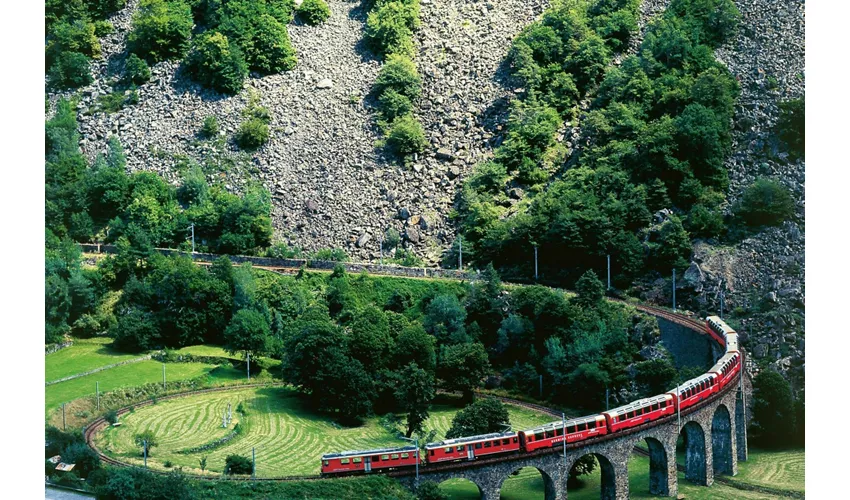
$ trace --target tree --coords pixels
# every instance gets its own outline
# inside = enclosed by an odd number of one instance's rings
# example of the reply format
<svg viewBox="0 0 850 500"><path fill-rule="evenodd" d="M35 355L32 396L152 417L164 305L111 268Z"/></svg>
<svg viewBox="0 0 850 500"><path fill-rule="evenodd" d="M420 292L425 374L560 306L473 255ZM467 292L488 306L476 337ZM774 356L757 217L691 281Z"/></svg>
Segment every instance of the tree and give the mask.
<svg viewBox="0 0 850 500"><path fill-rule="evenodd" d="M753 381L753 425L757 439L765 446L780 447L787 444L788 436L792 436L795 428L795 418L794 403L790 385L782 375L772 370L764 370Z"/></svg>
<svg viewBox="0 0 850 500"><path fill-rule="evenodd" d="M116 325L108 332L114 339L113 345L117 349L126 352L141 352L149 350L155 347L160 339L160 333L158 325L150 313L137 308L133 308L126 313L119 316Z"/></svg>
<svg viewBox="0 0 850 500"><path fill-rule="evenodd" d="M389 128L387 136L386 143L395 154L403 157L415 153L422 152L428 144L421 124L412 114L408 113L393 120Z"/></svg>
<svg viewBox="0 0 850 500"><path fill-rule="evenodd" d="M422 432L424 422L428 419L430 406L435 396L434 380L433 375L411 362L398 372L398 384L395 391L395 396L402 412L406 413L407 429L405 434L408 438L414 433Z"/></svg>
<svg viewBox="0 0 850 500"><path fill-rule="evenodd" d="M132 30L126 39L131 52L138 54L145 59L156 61L182 57L188 47L193 25L193 20L191 10L188 4L182 0L140 0L139 9L133 17L132 24Z"/></svg>
<svg viewBox="0 0 850 500"><path fill-rule="evenodd" d="M62 460L66 463L71 463L75 464L74 471L82 477L86 477L101 466L99 455L85 443L77 443L67 446L61 453Z"/></svg>
<svg viewBox="0 0 850 500"><path fill-rule="evenodd" d="M226 36L218 32L207 32L196 39L186 59L186 65L188 73L193 79L217 91L229 94L237 94L242 88L244 79L248 72L248 67L239 48L230 44Z"/></svg>
<svg viewBox="0 0 850 500"><path fill-rule="evenodd" d="M422 481L416 490L416 496L417 500L448 500L448 496L442 491L437 483L433 481Z"/></svg>
<svg viewBox="0 0 850 500"><path fill-rule="evenodd" d="M787 189L777 181L761 177L745 190L738 203L737 213L747 225L753 226L768 225L778 225L793 215L795 207L794 202Z"/></svg>
<svg viewBox="0 0 850 500"><path fill-rule="evenodd" d="M202 472L202 474L205 470L207 465L207 456L204 456L199 459L199 465Z"/></svg>
<svg viewBox="0 0 850 500"><path fill-rule="evenodd" d="M359 313L351 324L351 334L349 340L351 355L360 361L368 372L374 372L384 367L389 362L388 358L392 348L393 342L389 329L389 323L385 313L371 305Z"/></svg>
<svg viewBox="0 0 850 500"><path fill-rule="evenodd" d="M491 398L484 398L475 401L456 414L452 420L452 424L446 435L446 439L505 431L510 425L509 413L506 406L498 400Z"/></svg>
<svg viewBox="0 0 850 500"><path fill-rule="evenodd" d="M424 329L435 336L440 343L462 343L468 340L465 329L466 312L456 296L452 294L438 295L427 305L423 322Z"/></svg>
<svg viewBox="0 0 850 500"><path fill-rule="evenodd" d="M485 347L480 343L464 343L460 344L442 346L440 358L440 377L445 383L445 388L449 390L462 391L466 400L471 400L474 389L480 386L482 379L490 373L490 366Z"/></svg>
<svg viewBox="0 0 850 500"><path fill-rule="evenodd" d="M331 12L324 0L304 0L298 9L298 16L311 25L316 25L320 24L329 18L331 14Z"/></svg>
<svg viewBox="0 0 850 500"><path fill-rule="evenodd" d="M151 454L151 449L158 446L158 441L154 434L152 430L146 430L142 432L135 434L134 439L134 443L142 449L143 453L146 452L149 457Z"/></svg>
<svg viewBox="0 0 850 500"><path fill-rule="evenodd" d="M596 467L597 463L596 459L594 455L585 455L575 462L569 473L568 482L568 487L573 487L578 486L579 482L578 478L582 475L591 474Z"/></svg>
<svg viewBox="0 0 850 500"><path fill-rule="evenodd" d="M414 362L421 368L430 373L434 372L436 368L436 362L435 341L434 337L428 334L418 322L416 322L403 328L399 334L393 350L393 361L396 366L400 367L404 366L409 362Z"/></svg>
<svg viewBox="0 0 850 500"><path fill-rule="evenodd" d="M225 349L232 354L239 352L249 355L256 356L268 354L271 343L271 333L269 324L264 314L252 309L240 309L233 317L224 333Z"/></svg>
<svg viewBox="0 0 850 500"><path fill-rule="evenodd" d="M235 454L231 454L226 457L225 464L225 468L224 472L227 474L237 474L248 475L253 473L253 465L251 459Z"/></svg>
<svg viewBox="0 0 850 500"><path fill-rule="evenodd" d="M588 270L580 277L575 286L577 294L574 301L581 306L587 308L596 308L601 304L605 294L605 286L598 278L596 274L593 270Z"/></svg>
<svg viewBox="0 0 850 500"><path fill-rule="evenodd" d="M805 156L805 97L782 102L779 103L780 115L777 125L780 138L788 144L789 148L795 155Z"/></svg>
<svg viewBox="0 0 850 500"><path fill-rule="evenodd" d="M635 382L645 388L642 392L645 397L663 393L670 388L676 378L677 372L676 368L668 358L663 357L637 363L635 366L636 371Z"/></svg>

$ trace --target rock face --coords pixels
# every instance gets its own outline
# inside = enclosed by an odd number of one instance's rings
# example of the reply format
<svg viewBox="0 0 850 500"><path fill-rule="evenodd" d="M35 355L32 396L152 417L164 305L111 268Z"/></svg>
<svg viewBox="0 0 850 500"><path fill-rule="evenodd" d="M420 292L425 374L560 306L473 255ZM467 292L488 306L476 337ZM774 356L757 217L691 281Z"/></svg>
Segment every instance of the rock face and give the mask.
<svg viewBox="0 0 850 500"><path fill-rule="evenodd" d="M412 168L403 167L374 147L379 138L369 95L381 62L362 47L365 13L359 2L328 0L333 16L318 27L292 23L287 27L299 60L295 69L282 74L248 78L245 89L255 89L272 115L270 142L253 154L241 153L232 142L249 95L226 96L204 89L187 79L177 62L163 62L152 67L153 80L139 88L139 103L109 115L99 112L81 116L82 150L90 159L105 151L108 137L116 134L124 146L129 170L156 170L173 183L179 182L178 159L187 157L199 161L213 154L221 170L214 174L230 190L238 191L250 180L260 180L273 195L273 222L277 237L308 251L339 246L357 259L368 259L378 251L374 237L357 245L360 233L381 234L390 226L405 235L405 221L395 217L403 206L412 214L430 214L408 241L422 242L411 249L431 265L439 260L441 249L449 247L455 236L445 217L452 207L456 190L477 161L491 154L505 116L507 100L513 93L501 63L514 36L540 13L548 2L541 0L470 1L460 0L423 1L416 59L423 77L423 96L416 109L432 146L415 158ZM94 65L95 83L81 91L80 111L94 110L99 96L112 91L112 78L123 70L126 35L139 0L130 0L127 7L110 18L117 31L102 40L104 59ZM197 132L205 116L217 116L223 134L224 144L198 140ZM53 104L61 94L51 95Z"/></svg>

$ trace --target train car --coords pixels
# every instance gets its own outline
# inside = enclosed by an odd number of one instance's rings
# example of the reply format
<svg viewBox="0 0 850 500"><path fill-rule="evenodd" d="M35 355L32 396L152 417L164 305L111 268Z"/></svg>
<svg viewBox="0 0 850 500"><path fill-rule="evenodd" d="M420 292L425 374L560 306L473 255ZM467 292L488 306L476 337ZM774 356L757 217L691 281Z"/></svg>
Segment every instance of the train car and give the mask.
<svg viewBox="0 0 850 500"><path fill-rule="evenodd" d="M536 428L519 432L520 444L525 451L532 451L543 448L548 448L563 443L566 428L566 442L572 443L607 434L608 432L605 419L602 415L594 415L563 421L555 421Z"/></svg>
<svg viewBox="0 0 850 500"><path fill-rule="evenodd" d="M417 446L406 446L397 448L388 448L358 451L348 451L323 455L321 470L323 475L366 473L411 466L415 466L419 456Z"/></svg>
<svg viewBox="0 0 850 500"><path fill-rule="evenodd" d="M737 333L718 316L710 316L706 318L706 324L708 333L721 345L725 347L727 346L727 340L726 338L728 334L733 334Z"/></svg>
<svg viewBox="0 0 850 500"><path fill-rule="evenodd" d="M678 386L678 392L676 388L669 390L668 395L674 396L680 410L683 410L707 398L712 394L718 392L720 388L718 381L719 377L716 373L708 373L685 382Z"/></svg>
<svg viewBox="0 0 850 500"><path fill-rule="evenodd" d="M638 426L647 422L675 413L675 399L673 395L669 394L664 394L634 401L628 404L602 413L606 421L607 430L611 433Z"/></svg>
<svg viewBox="0 0 850 500"><path fill-rule="evenodd" d="M520 450L520 443L516 432L508 432L504 433L495 433L451 439L426 444L426 457L427 463L435 463L460 460L473 460L479 457L497 454L517 452Z"/></svg>
<svg viewBox="0 0 850 500"><path fill-rule="evenodd" d="M739 352L726 352L728 353L721 357L718 361L709 371L709 373L713 373L717 375L718 391L724 388L729 383L735 380L741 368L741 356Z"/></svg>

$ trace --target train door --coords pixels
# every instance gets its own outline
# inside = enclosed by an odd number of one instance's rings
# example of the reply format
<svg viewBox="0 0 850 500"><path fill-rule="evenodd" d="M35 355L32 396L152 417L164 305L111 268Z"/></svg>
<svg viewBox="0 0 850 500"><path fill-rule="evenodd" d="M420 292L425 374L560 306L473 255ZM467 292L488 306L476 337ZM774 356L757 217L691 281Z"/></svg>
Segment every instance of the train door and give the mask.
<svg viewBox="0 0 850 500"><path fill-rule="evenodd" d="M467 459L469 460L473 460L474 458L474 446L471 444L470 443L467 447Z"/></svg>
<svg viewBox="0 0 850 500"><path fill-rule="evenodd" d="M368 456L364 457L364 468L365 472L369 472L372 470L371 463L371 456Z"/></svg>

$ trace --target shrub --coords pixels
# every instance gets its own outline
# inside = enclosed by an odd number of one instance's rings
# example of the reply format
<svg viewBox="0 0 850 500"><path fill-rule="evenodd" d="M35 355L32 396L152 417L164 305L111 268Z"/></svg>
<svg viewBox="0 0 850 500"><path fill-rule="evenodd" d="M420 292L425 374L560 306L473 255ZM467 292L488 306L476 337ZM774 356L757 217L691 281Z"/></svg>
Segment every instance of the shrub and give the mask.
<svg viewBox="0 0 850 500"><path fill-rule="evenodd" d="M298 10L298 16L305 22L311 25L317 25L322 23L330 17L331 13L330 9L324 0L304 0Z"/></svg>
<svg viewBox="0 0 850 500"><path fill-rule="evenodd" d="M104 20L99 20L93 22L94 28L94 33L96 37L100 38L107 35L112 33L115 31L114 27L111 22Z"/></svg>
<svg viewBox="0 0 850 500"><path fill-rule="evenodd" d="M416 491L416 498L419 500L447 500L448 496L441 490L436 482L432 481L423 481L418 487Z"/></svg>
<svg viewBox="0 0 850 500"><path fill-rule="evenodd" d="M249 118L240 125L235 137L236 142L240 148L248 150L255 150L268 142L269 136L269 129L266 122L257 118Z"/></svg>
<svg viewBox="0 0 850 500"><path fill-rule="evenodd" d="M423 260L410 250L400 248L396 250L395 255L393 261L399 265L407 267L420 267L424 265Z"/></svg>
<svg viewBox="0 0 850 500"><path fill-rule="evenodd" d="M247 61L252 69L265 74L276 73L294 68L297 62L296 52L292 46L285 26L274 17L265 13L257 21L250 44L244 47Z"/></svg>
<svg viewBox="0 0 850 500"><path fill-rule="evenodd" d="M319 260L339 262L345 262L349 260L349 258L344 250L339 248L333 249L321 249L315 252L312 256L312 260Z"/></svg>
<svg viewBox="0 0 850 500"><path fill-rule="evenodd" d="M753 425L755 432L755 438L763 445L774 447L786 445L789 436L793 435L795 424L794 402L790 385L781 374L772 370L764 370L753 380Z"/></svg>
<svg viewBox="0 0 850 500"><path fill-rule="evenodd" d="M764 178L756 180L742 195L738 204L737 215L741 217L748 226L777 225L792 216L794 212L794 201L786 188L776 181Z"/></svg>
<svg viewBox="0 0 850 500"><path fill-rule="evenodd" d="M400 94L395 89L388 89L380 95L378 99L378 106L383 119L389 122L393 121L397 117L411 113L413 109L413 105L409 98Z"/></svg>
<svg viewBox="0 0 850 500"><path fill-rule="evenodd" d="M193 79L220 92L231 94L235 94L240 91L248 71L247 65L239 48L231 45L226 36L218 32L203 34L194 44L186 60L187 71Z"/></svg>
<svg viewBox="0 0 850 500"><path fill-rule="evenodd" d="M805 153L805 98L791 100L779 103L780 115L777 125L779 132L780 138L786 142L793 153L803 156Z"/></svg>
<svg viewBox="0 0 850 500"><path fill-rule="evenodd" d="M89 60L85 55L77 52L63 52L57 58L51 67L48 73L48 78L50 86L56 88L76 88L87 85L93 82L93 78L90 71Z"/></svg>
<svg viewBox="0 0 850 500"><path fill-rule="evenodd" d="M118 420L118 416L116 411L115 410L111 410L105 414L105 419L109 424L113 424L117 422Z"/></svg>
<svg viewBox="0 0 850 500"><path fill-rule="evenodd" d="M370 12L367 18L365 38L376 51L384 55L397 54L412 56L414 52L414 45L412 39L412 30L419 25L419 3L415 0L405 1L393 1L383 2Z"/></svg>
<svg viewBox="0 0 850 500"><path fill-rule="evenodd" d="M132 30L127 38L128 48L133 52L148 60L158 61L182 57L188 48L193 22L191 10L188 4L182 0L141 0L139 8L132 21Z"/></svg>
<svg viewBox="0 0 850 500"><path fill-rule="evenodd" d="M165 460L163 464L165 468L169 468L173 467L173 462L169 460Z"/></svg>
<svg viewBox="0 0 850 500"><path fill-rule="evenodd" d="M714 238L720 236L725 229L722 215L719 211L711 209L701 204L697 204L692 207L688 216L687 221L688 229L692 235L699 237Z"/></svg>
<svg viewBox="0 0 850 500"><path fill-rule="evenodd" d="M95 34L95 25L82 20L71 22L61 21L53 27L48 37L46 49L46 66L51 66L63 52L73 52L82 54L89 57L99 57L101 53L101 46Z"/></svg>
<svg viewBox="0 0 850 500"><path fill-rule="evenodd" d="M398 156L404 156L423 151L428 143L425 137L422 126L411 113L398 118L391 123L387 138L387 144Z"/></svg>
<svg viewBox="0 0 850 500"><path fill-rule="evenodd" d="M135 54L130 54L126 61L125 68L124 78L126 81L136 85L141 85L150 80L151 76L150 68L146 62Z"/></svg>
<svg viewBox="0 0 850 500"><path fill-rule="evenodd" d="M393 90L399 94L406 97L412 101L418 98L421 93L421 78L417 71L415 64L410 58L400 55L390 55L381 69L373 87L376 94L380 96L388 90Z"/></svg>
<svg viewBox="0 0 850 500"><path fill-rule="evenodd" d="M211 138L219 134L219 126L218 122L217 117L212 115L205 118L200 131L202 136L207 138Z"/></svg>
<svg viewBox="0 0 850 500"><path fill-rule="evenodd" d="M249 458L233 454L226 457L225 466L225 474L251 474L253 470L252 462Z"/></svg>

